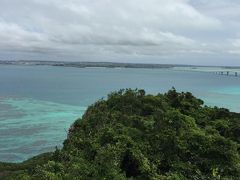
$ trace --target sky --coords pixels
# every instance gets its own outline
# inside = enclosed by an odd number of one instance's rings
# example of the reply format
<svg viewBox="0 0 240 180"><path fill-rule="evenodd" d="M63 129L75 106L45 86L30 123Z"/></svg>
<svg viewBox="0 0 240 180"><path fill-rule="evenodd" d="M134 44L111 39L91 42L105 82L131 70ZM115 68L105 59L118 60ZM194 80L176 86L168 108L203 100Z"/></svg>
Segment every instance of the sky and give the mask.
<svg viewBox="0 0 240 180"><path fill-rule="evenodd" d="M106 61L119 62L142 63L183 64L206 65L240 65L240 0L66 0L0 0L0 60L50 60L73 61Z"/></svg>

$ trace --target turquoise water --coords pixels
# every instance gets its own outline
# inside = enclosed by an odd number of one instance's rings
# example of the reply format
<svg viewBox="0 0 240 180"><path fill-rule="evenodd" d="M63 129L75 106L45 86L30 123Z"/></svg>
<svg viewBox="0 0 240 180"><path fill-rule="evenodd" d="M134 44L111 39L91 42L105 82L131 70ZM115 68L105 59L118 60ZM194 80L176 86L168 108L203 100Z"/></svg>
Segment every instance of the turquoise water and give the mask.
<svg viewBox="0 0 240 180"><path fill-rule="evenodd" d="M67 135L67 131L69 127L77 118L82 116L87 107L98 99L106 97L107 93L124 88L144 88L149 93L157 94L165 92L173 86L180 91L191 91L195 95L204 100L207 105L214 106L219 106L229 108L233 111L240 112L240 77L226 76L221 76L209 71L197 71L173 69L128 69L96 68L73 68L42 66L0 66L0 161L19 162L40 153L53 150L56 146L60 146Z"/></svg>
<svg viewBox="0 0 240 180"><path fill-rule="evenodd" d="M74 119L76 119L83 114L85 108L68 105L61 104L45 101L37 100L25 98L5 98L0 100L0 105L1 109L0 114L0 146L0 153L1 161L21 161L26 159L30 157L45 151L50 151L54 149L54 145L59 146L66 137L66 133L69 127L72 123Z"/></svg>

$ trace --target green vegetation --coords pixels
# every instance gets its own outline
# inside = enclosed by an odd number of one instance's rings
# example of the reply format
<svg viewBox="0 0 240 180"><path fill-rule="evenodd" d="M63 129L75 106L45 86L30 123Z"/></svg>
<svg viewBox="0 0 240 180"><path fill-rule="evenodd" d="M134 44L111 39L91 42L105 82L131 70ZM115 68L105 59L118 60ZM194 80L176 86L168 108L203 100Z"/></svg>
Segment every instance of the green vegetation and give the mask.
<svg viewBox="0 0 240 180"><path fill-rule="evenodd" d="M77 120L72 126L69 131L68 137L65 141L62 149L58 149L54 152L36 157L21 164L4 164L0 165L0 179L45 179L141 179L156 179L176 180L193 179L197 180L204 179L240 179L240 114L230 112L226 109L216 107L212 108L203 105L203 101L194 97L191 93L178 93L174 88L165 94L151 95L146 95L144 90L134 90L128 89L115 92L109 95L107 100L101 100L90 106L82 118Z"/></svg>

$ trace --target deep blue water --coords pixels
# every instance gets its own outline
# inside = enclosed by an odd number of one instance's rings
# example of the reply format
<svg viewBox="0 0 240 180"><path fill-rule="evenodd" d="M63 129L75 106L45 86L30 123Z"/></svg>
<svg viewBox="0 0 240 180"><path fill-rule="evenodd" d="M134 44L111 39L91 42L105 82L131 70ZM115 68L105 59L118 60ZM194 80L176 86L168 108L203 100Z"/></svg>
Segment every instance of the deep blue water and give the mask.
<svg viewBox="0 0 240 180"><path fill-rule="evenodd" d="M210 72L200 72L184 71L169 69L124 69L100 68L74 68L43 66L12 66L2 65L0 68L0 161L18 162L43 152L53 150L55 146L60 146L65 138L69 127L78 117L81 117L88 105L103 97L104 98L109 92L125 88L143 88L149 93L157 94L165 92L174 86L178 91L189 91L205 101L207 105L225 107L235 111L240 112L240 77L221 76Z"/></svg>

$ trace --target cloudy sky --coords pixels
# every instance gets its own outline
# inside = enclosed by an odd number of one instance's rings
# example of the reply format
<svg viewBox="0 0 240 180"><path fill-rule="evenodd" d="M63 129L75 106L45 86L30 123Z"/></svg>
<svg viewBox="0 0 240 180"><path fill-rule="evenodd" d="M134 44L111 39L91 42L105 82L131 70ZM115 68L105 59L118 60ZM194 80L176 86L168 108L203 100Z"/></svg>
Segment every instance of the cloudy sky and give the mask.
<svg viewBox="0 0 240 180"><path fill-rule="evenodd" d="M240 0L0 0L0 59L15 59L57 60L76 61L102 61L160 63L195 64L220 65L240 65Z"/></svg>

